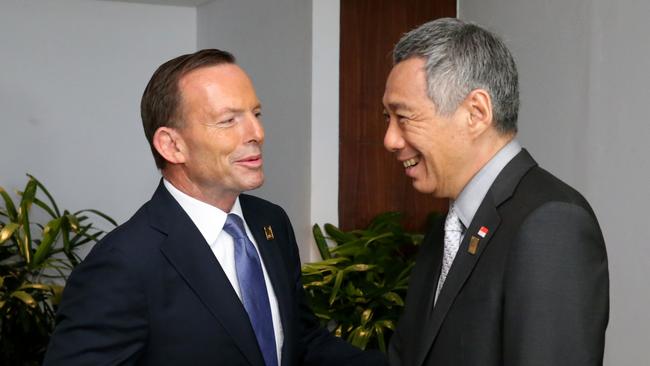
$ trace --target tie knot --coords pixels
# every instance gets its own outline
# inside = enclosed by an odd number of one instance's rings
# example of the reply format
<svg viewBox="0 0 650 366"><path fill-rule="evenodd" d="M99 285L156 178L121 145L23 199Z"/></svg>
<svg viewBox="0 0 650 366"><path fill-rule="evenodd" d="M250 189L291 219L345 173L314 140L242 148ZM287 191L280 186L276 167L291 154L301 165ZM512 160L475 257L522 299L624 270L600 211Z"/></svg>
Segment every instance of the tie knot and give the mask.
<svg viewBox="0 0 650 366"><path fill-rule="evenodd" d="M238 215L230 213L227 217L227 219L224 225L223 230L236 239L247 238L243 224L243 221Z"/></svg>
<svg viewBox="0 0 650 366"><path fill-rule="evenodd" d="M448 214L446 218L444 228L445 232L463 232L463 227L455 208L456 207L452 205L449 210Z"/></svg>

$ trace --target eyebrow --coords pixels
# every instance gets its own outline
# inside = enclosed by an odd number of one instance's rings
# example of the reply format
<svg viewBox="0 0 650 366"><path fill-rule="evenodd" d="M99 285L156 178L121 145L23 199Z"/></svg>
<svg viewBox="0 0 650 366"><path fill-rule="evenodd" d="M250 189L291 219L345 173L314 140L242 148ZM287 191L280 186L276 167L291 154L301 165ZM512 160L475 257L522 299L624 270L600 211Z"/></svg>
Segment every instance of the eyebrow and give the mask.
<svg viewBox="0 0 650 366"><path fill-rule="evenodd" d="M388 103L388 109L390 109L392 111L399 111L410 112L413 110L405 104L400 102L390 102L392 103Z"/></svg>
<svg viewBox="0 0 650 366"><path fill-rule="evenodd" d="M238 108L230 108L226 107L219 110L214 114L219 115L227 113L241 113L246 111L246 109ZM252 108L253 110L262 108L261 103L258 103Z"/></svg>

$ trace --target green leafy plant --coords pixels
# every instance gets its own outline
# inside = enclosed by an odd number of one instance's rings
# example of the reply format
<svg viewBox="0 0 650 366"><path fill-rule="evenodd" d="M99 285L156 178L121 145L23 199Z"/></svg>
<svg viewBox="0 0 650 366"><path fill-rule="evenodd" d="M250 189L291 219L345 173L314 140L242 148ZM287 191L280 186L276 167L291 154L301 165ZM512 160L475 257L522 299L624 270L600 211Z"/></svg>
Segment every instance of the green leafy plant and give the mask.
<svg viewBox="0 0 650 366"><path fill-rule="evenodd" d="M390 336L402 311L410 273L415 262L415 254L423 235L406 232L400 223L401 215L392 211L376 216L366 230L342 231L330 224L324 224L326 238L318 225L314 225L313 232L316 243L323 260L319 262L305 264L302 268L303 285L312 308L323 324L333 330L334 334L347 340L352 344L362 349L373 348L386 352L386 346ZM328 246L328 239L334 246Z"/></svg>
<svg viewBox="0 0 650 366"><path fill-rule="evenodd" d="M104 233L90 222L88 214L93 214L115 225L117 224L108 216L96 210L88 209L72 213L66 210L61 211L48 191L35 177L28 175L29 179L23 191L18 192L19 200L15 203L6 191L0 186L0 200L4 205L0 206L0 365L40 365L55 324L55 311L60 299L64 283L71 269L81 261L76 251L80 246L97 241ZM43 211L39 215L45 218L43 223L33 222L32 207L36 207Z"/></svg>

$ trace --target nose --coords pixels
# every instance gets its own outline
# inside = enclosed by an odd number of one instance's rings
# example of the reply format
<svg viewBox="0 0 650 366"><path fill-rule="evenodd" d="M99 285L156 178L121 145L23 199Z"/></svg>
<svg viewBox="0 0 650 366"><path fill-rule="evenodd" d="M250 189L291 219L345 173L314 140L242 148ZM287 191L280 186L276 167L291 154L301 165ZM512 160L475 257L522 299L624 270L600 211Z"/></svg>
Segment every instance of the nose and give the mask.
<svg viewBox="0 0 650 366"><path fill-rule="evenodd" d="M400 129L395 120L396 119L391 118L388 125L384 138L384 145L386 149L390 152L395 152L400 150L404 148L405 144L401 129Z"/></svg>
<svg viewBox="0 0 650 366"><path fill-rule="evenodd" d="M247 142L253 143L257 143L261 145L263 144L265 135L264 129L262 125L261 121L257 115L252 114L249 120L247 131L247 138L248 136Z"/></svg>

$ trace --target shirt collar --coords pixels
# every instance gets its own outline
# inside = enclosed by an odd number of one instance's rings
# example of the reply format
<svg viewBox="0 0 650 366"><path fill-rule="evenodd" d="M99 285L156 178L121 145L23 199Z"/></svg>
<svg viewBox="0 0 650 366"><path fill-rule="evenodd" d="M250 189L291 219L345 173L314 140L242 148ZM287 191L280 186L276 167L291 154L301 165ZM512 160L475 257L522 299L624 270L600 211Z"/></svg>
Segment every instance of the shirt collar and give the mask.
<svg viewBox="0 0 650 366"><path fill-rule="evenodd" d="M485 164L463 189L456 200L449 204L454 206L456 211L461 221L466 229L472 221L472 220L489 189L498 175L507 164L520 152L522 148L518 141L513 139L494 155L487 164Z"/></svg>
<svg viewBox="0 0 650 366"><path fill-rule="evenodd" d="M228 214L220 209L190 196L181 191L175 187L167 180L163 178L163 183L165 187L181 206L191 219L203 236L208 244L214 243L222 230ZM243 220L243 214L238 196L230 212L236 214Z"/></svg>

